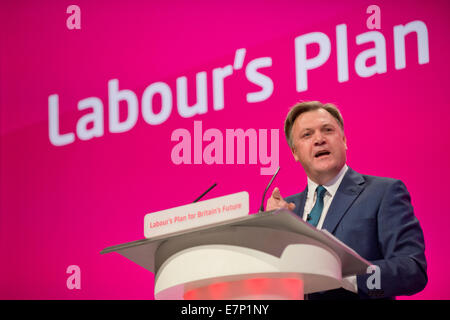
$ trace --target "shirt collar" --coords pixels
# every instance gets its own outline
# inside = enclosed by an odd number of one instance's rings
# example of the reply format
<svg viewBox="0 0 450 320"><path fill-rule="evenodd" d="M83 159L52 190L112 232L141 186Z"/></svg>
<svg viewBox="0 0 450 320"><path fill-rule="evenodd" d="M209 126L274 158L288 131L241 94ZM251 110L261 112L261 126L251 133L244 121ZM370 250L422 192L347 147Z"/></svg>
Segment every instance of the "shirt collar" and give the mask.
<svg viewBox="0 0 450 320"><path fill-rule="evenodd" d="M331 180L327 183L323 185L331 196L332 197L334 197L335 193L336 193L343 178L349 167L345 164L338 174ZM314 198L314 195L318 184L314 182L308 177L307 179L308 187L308 198Z"/></svg>

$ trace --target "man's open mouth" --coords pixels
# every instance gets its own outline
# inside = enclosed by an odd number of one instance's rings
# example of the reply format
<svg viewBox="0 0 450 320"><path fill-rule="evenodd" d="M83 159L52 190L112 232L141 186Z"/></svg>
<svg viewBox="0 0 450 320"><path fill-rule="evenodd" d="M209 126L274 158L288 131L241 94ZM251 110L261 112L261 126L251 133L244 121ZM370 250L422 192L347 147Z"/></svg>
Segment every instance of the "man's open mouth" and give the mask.
<svg viewBox="0 0 450 320"><path fill-rule="evenodd" d="M315 153L314 157L317 158L321 158L319 157L325 156L330 154L330 152L326 150L321 150L323 151L317 151L319 152Z"/></svg>

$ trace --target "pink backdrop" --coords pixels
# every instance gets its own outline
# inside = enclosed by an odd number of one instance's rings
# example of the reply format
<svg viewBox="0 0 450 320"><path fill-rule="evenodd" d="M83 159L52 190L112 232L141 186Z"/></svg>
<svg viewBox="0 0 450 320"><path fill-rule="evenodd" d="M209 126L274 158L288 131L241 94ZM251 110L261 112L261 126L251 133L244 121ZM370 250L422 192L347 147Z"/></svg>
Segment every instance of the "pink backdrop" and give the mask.
<svg viewBox="0 0 450 320"><path fill-rule="evenodd" d="M1 276L0 299L153 299L153 274L117 254L99 255L102 248L143 238L144 214L189 203L216 181L218 185L206 198L211 198L245 190L249 192L251 213L258 210L262 193L271 176L261 174L262 162L235 164L174 164L170 155L177 142L170 139L173 131L183 127L193 134L194 121L202 121L203 131L214 127L225 136L226 129L279 129L279 162L281 169L275 183L285 196L302 191L307 181L302 169L292 158L282 132L284 118L290 106L300 100L317 100L338 104L344 116L348 143L348 165L360 173L391 177L403 180L410 191L416 214L424 230L428 263L429 284L421 293L407 298L420 299L449 299L449 217L445 191L450 177L450 148L449 139L450 105L447 98L450 71L448 34L450 5L448 1L333 1L316 3L309 1L79 1L8 1L0 4L1 207L0 218ZM329 38L331 51L328 60L321 66L308 72L308 89L297 93L294 38L312 32L321 32ZM136 95L139 107L137 120L130 130L120 133L110 132L108 124L108 81L118 79L119 90L130 90ZM386 72L362 78L355 70L355 60L361 52L373 48L374 43L356 44L356 36L376 30L384 37L386 45ZM140 109L145 88L157 82L166 82L173 96L172 111L166 120L157 125L147 124ZM416 33L406 36L406 68L395 68L393 28L413 21L424 22L428 35L429 61L419 65ZM183 118L177 110L177 78L187 76L189 105L196 104L196 74L207 72L207 112ZM104 135L81 141L76 132L77 122L93 110L77 110L77 102L90 97L99 98L104 108ZM223 109L213 110L212 70L234 64L236 50L246 48L242 69L237 68L224 80ZM273 91L257 102L247 102L247 94L262 91L256 81L250 81L245 69L258 58L271 58L271 65L257 70L273 83ZM75 142L61 146L52 145L49 138L49 95L59 96L59 134L75 133ZM339 82L337 71L336 25L347 25L348 61L348 81ZM374 3L381 9L381 29L368 30L366 8ZM75 264L81 269L81 289L68 290L66 268ZM69 30L67 6L77 4L81 11L81 29ZM309 45L308 60L319 54L318 45ZM120 120L127 119L126 103L120 102ZM155 96L153 113L159 113L162 98ZM368 67L376 62L373 57L367 61Z"/></svg>

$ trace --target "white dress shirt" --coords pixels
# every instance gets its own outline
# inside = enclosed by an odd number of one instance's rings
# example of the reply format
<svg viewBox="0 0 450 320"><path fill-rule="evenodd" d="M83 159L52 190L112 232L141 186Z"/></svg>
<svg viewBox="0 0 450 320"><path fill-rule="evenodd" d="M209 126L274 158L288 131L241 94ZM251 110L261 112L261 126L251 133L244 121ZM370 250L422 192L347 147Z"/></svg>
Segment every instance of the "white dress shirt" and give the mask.
<svg viewBox="0 0 450 320"><path fill-rule="evenodd" d="M344 176L348 169L348 166L345 164L336 177L323 186L326 190L324 197L324 205L323 210L321 216L317 225L317 229L322 229L323 224L332 201L339 187ZM317 196L316 189L319 185L314 182L308 178L307 180L308 186L308 191L304 209L303 220L306 221L309 214L313 208L316 201ZM345 289L357 293L357 280L356 276L351 276L343 279L342 286Z"/></svg>
<svg viewBox="0 0 450 320"><path fill-rule="evenodd" d="M348 165L344 165L340 171L335 178L334 178L326 184L322 185L326 190L324 197L324 205L322 213L317 226L317 229L321 229L329 208L334 197L344 176L348 169ZM308 186L308 191L304 209L303 220L307 222L307 217L313 208L316 201L317 196L316 189L319 185L314 182L308 178L307 180Z"/></svg>

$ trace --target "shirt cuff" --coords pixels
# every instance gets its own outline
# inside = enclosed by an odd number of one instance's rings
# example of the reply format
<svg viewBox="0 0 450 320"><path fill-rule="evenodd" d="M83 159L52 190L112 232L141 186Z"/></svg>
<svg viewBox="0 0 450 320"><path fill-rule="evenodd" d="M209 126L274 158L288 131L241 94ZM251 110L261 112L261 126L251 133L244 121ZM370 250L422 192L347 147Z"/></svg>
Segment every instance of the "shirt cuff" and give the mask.
<svg viewBox="0 0 450 320"><path fill-rule="evenodd" d="M342 288L344 288L346 290L356 293L358 293L357 278L357 276L356 275L352 276L346 277L342 279Z"/></svg>

